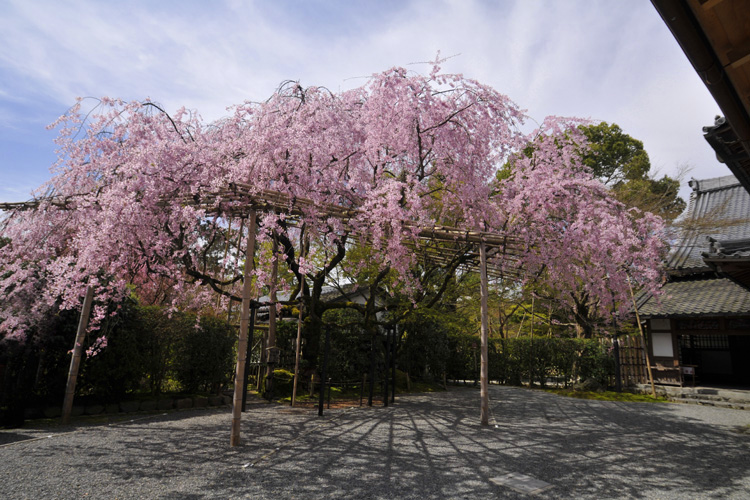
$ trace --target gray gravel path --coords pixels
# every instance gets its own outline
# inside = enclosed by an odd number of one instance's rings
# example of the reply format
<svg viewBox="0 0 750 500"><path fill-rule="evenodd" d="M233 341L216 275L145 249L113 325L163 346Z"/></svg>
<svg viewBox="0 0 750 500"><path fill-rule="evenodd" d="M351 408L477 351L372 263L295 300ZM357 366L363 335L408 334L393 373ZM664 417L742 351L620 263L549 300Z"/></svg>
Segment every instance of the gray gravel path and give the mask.
<svg viewBox="0 0 750 500"><path fill-rule="evenodd" d="M329 410L322 419L313 411L255 403L243 417L243 446L229 448L230 410L194 410L145 417L112 425L0 431L0 497L11 499L96 499L311 498L639 498L715 498L748 499L750 490L750 412L688 405L599 402L566 398L537 391L493 386L491 390L492 426L478 426L479 391L457 387L445 393L403 396L394 407ZM493 481L512 473L550 484L544 491L531 495L518 492L519 483L499 484Z"/></svg>

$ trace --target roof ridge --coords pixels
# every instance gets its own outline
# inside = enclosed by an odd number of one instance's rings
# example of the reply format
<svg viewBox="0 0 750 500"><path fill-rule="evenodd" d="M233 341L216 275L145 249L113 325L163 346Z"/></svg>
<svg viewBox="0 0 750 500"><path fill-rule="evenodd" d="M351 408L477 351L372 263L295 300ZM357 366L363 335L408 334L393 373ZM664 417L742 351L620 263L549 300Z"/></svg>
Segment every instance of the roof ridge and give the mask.
<svg viewBox="0 0 750 500"><path fill-rule="evenodd" d="M732 188L741 185L738 179L733 175L728 175L724 176L705 179L691 179L687 184L693 189L694 193L702 193Z"/></svg>

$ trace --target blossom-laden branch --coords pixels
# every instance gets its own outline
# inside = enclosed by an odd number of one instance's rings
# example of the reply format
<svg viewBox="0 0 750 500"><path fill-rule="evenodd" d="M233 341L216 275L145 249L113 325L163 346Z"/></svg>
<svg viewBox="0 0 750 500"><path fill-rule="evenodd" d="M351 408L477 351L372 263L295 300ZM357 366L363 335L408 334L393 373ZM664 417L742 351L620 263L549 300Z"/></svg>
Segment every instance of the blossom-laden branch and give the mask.
<svg viewBox="0 0 750 500"><path fill-rule="evenodd" d="M253 195L271 190L290 200L304 198L310 202L301 209L277 210L260 215L258 266L253 275L260 289L269 285L271 261L281 259L291 271L280 286L298 289L302 275L313 277L309 294L320 296L325 278L345 263L352 272L370 265L395 275L406 293L413 296L420 291L414 248L420 248L419 227L431 227L448 217L454 225L473 230L501 230L523 240L522 268L533 274L546 267L546 278L566 290L582 286L606 308L610 288L620 291L624 276L623 265L645 285L658 281L658 261L661 244L658 218L647 216L634 220L591 176L576 157L583 139L575 134L576 120L550 119L532 136L519 131L525 115L513 102L490 87L458 75L442 74L437 65L429 75L415 75L399 67L375 75L361 88L335 94L323 88L285 85L266 102L235 105L229 118L205 125L197 114L182 109L171 115L155 104L102 98L95 113L83 113L81 101L59 120L59 158L50 181L36 191L40 200L34 209L11 211L1 227L5 245L0 250L0 335L20 337L48 308L77 309L88 285L95 287L98 304L122 300L134 285L140 293L168 297L174 306L207 307L239 297L247 231L239 219L249 211ZM250 186L247 199L222 200L217 194L234 184ZM347 258L347 246L355 239L370 246L366 259ZM302 259L293 247L302 225L313 244ZM272 256L266 251L272 234L277 234L284 252ZM494 181L498 168L512 163L514 172L500 184Z"/></svg>

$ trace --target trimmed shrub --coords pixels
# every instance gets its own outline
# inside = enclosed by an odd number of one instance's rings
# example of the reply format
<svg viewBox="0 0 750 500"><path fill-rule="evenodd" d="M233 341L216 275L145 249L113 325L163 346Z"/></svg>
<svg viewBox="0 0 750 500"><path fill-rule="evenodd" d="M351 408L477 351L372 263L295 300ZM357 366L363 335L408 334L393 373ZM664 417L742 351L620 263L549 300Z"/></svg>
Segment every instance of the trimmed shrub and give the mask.
<svg viewBox="0 0 750 500"><path fill-rule="evenodd" d="M489 376L491 380L510 385L519 385L523 383L544 386L551 380L567 386L580 380L592 379L605 386L610 382L614 372L614 361L607 349L599 340L591 339L554 338L542 337L522 337L507 339L491 339L488 347L489 355ZM479 352L480 338L475 335L458 334L449 336L450 350L451 354L446 363L448 378L455 380L476 380L479 376Z"/></svg>
<svg viewBox="0 0 750 500"><path fill-rule="evenodd" d="M188 393L203 392L219 393L231 380L234 361L234 346L236 339L236 334L233 328L227 322L215 317L203 316L198 324L196 315L183 313L173 315L175 328L179 328L179 332L176 336L174 352L174 364L173 368L176 379L180 382L183 391Z"/></svg>

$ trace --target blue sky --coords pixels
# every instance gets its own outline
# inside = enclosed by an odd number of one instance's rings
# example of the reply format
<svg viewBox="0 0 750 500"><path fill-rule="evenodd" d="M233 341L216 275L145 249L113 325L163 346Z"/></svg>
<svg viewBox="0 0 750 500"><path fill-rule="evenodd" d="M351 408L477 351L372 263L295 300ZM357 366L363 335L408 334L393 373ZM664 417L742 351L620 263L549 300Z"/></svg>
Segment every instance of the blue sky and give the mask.
<svg viewBox="0 0 750 500"><path fill-rule="evenodd" d="M172 111L182 106L198 111L207 122L226 115L226 107L247 100L259 101L268 98L283 80L298 80L304 85L323 85L335 91L365 84L367 76L394 66L404 66L416 72L429 72L429 67L419 62L433 60L438 52L452 58L443 65L444 71L462 73L504 92L539 122L547 115L575 116L618 123L626 132L643 141L659 174L675 175L681 165L692 167L687 177L705 178L729 174L702 137L701 127L711 124L719 109L649 1L554 1L550 0L480 1L407 0L403 1L261 0L127 2L6 0L0 2L0 154L0 201L22 201L50 176L49 167L55 159L54 132L44 128L67 110L77 96L109 96L129 100L150 98Z"/></svg>

